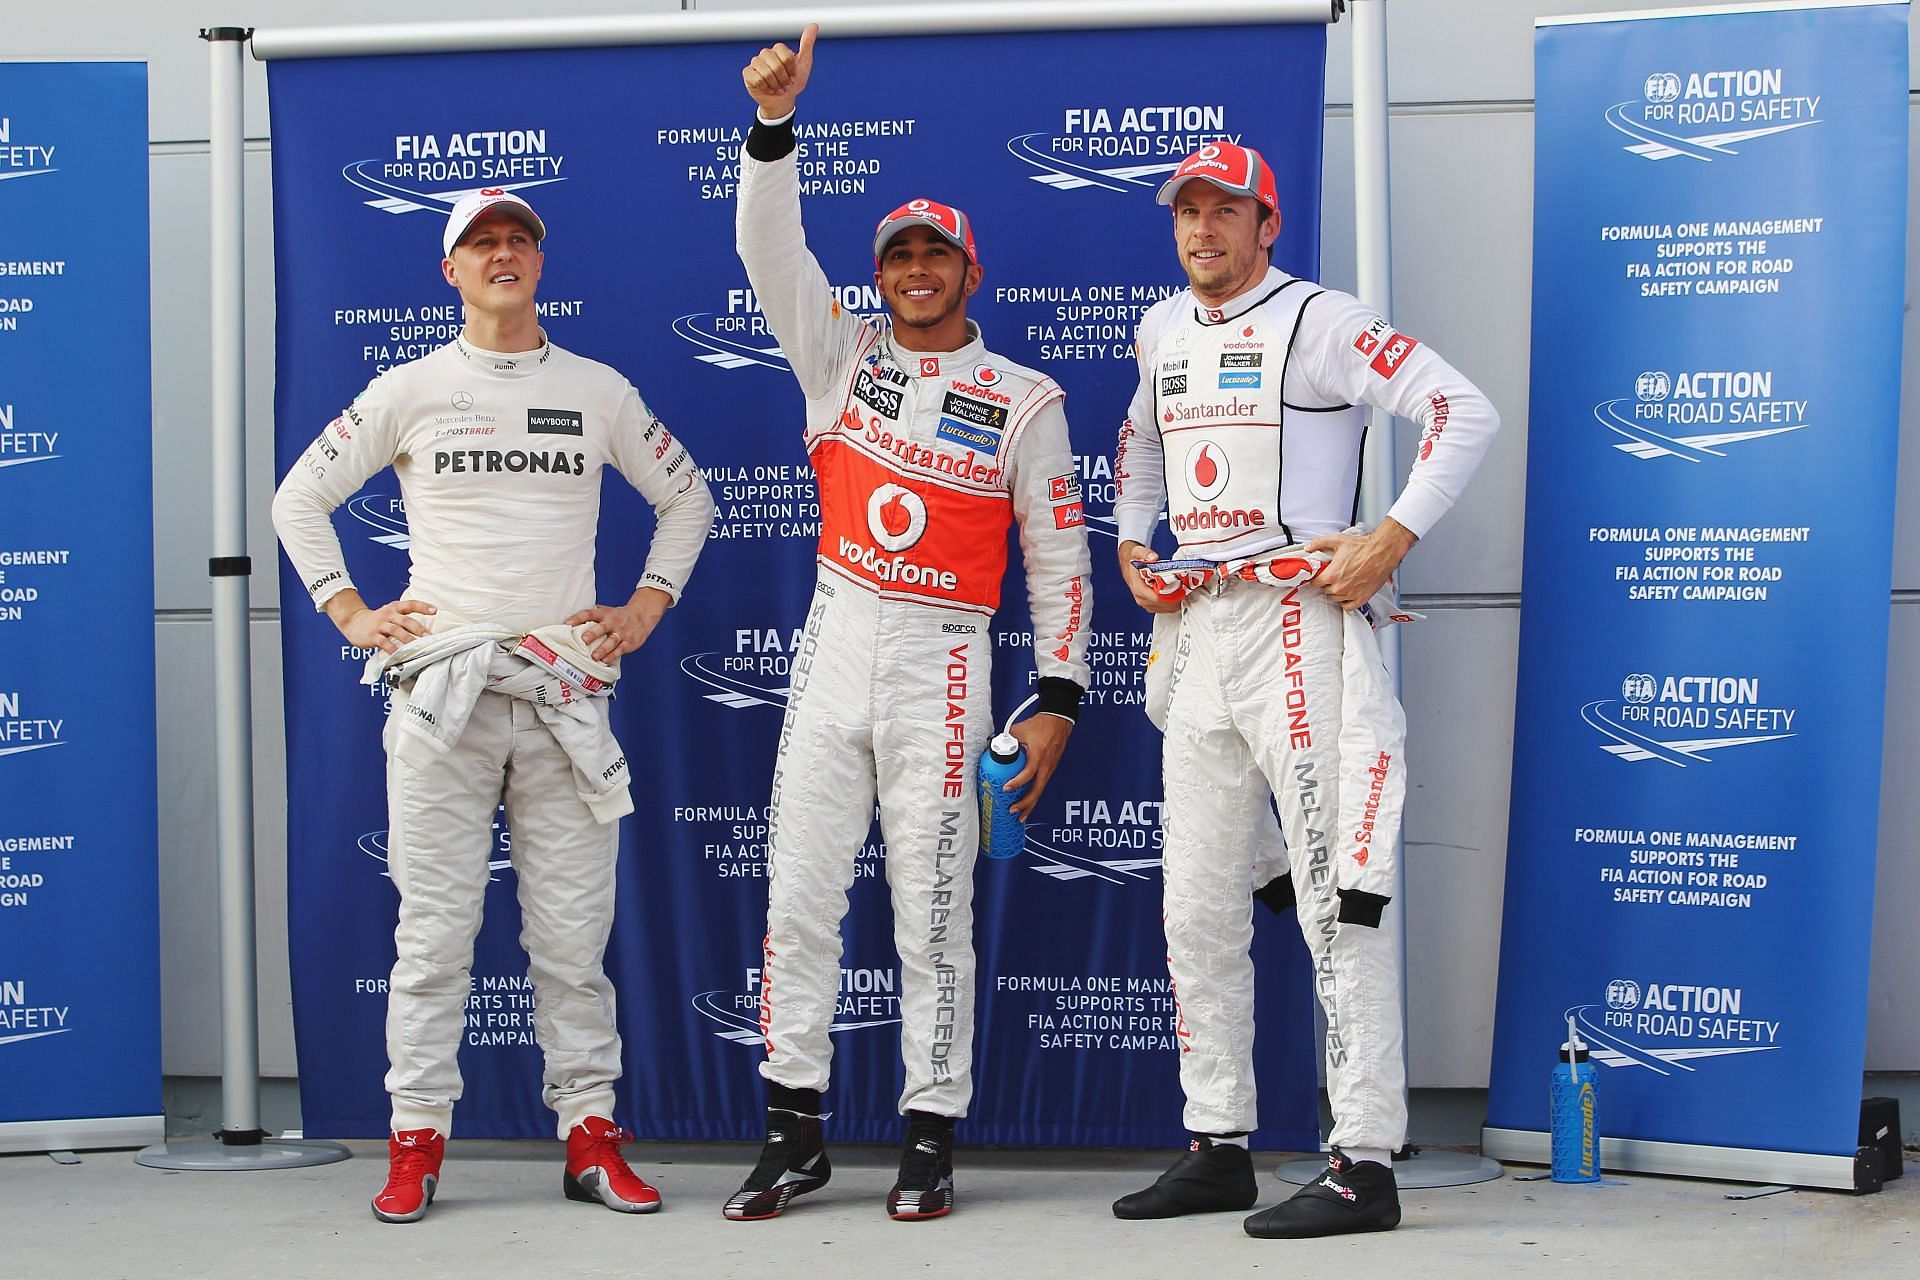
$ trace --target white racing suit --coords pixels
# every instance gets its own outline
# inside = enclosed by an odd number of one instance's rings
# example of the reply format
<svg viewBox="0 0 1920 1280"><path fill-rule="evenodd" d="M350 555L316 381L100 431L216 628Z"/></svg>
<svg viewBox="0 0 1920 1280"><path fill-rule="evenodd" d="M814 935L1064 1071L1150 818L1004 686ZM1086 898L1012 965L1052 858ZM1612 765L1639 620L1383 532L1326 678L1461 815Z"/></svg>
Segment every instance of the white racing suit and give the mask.
<svg viewBox="0 0 1920 1280"><path fill-rule="evenodd" d="M498 647L462 653L439 636L402 649L447 663L427 676L402 664L387 723L388 870L401 897L386 1027L393 1130L450 1129L452 1108L463 1091L456 1055L464 1033L472 955L495 842L495 810L505 802L535 1002L534 1027L545 1060L543 1099L556 1111L559 1137L590 1116L610 1117L621 1064L612 990L601 965L613 915L618 813L625 811L625 759L616 760L619 787L591 808L581 774L598 758L620 755L606 727L607 706L587 678L604 678L580 652L552 652L533 668ZM318 606L352 585L329 514L390 464L404 493L411 570L407 596L437 606L436 626L464 617L507 637L539 631L564 651L564 637L544 630L594 603L594 548L603 466L615 466L652 504L658 519L641 582L678 598L704 541L715 506L692 460L615 370L552 346L524 353L490 353L457 341L379 376L301 455L276 493L273 518L288 555ZM401 727L433 706L445 721L429 750L409 749ZM540 698L578 704L558 715Z"/></svg>
<svg viewBox="0 0 1920 1280"><path fill-rule="evenodd" d="M1179 544L1175 557L1219 562L1224 572L1185 598L1176 629L1161 623L1150 673L1170 659L1163 756L1165 925L1178 1010L1185 1126L1198 1133L1242 1133L1258 1127L1253 1061L1252 892L1276 873L1265 811L1269 789L1278 800L1293 893L1327 1027L1326 1059L1335 1146L1392 1150L1404 1144L1406 1124L1397 941L1385 929L1405 783L1404 718L1365 617L1344 612L1312 583L1314 559L1256 574L1241 569L1353 524L1366 403L1419 422L1423 434L1410 480L1389 515L1422 536L1464 488L1498 425L1490 403L1443 360L1350 298L1274 271L1222 308L1205 308L1187 291L1152 307L1136 335L1142 380L1122 429L1116 467L1118 537L1150 546L1163 500Z"/></svg>
<svg viewBox="0 0 1920 1280"><path fill-rule="evenodd" d="M1091 606L1083 512L1060 390L1051 380L986 351L974 326L959 351L935 354L901 349L887 326L843 313L804 239L790 129L758 124L742 159L737 235L749 280L805 396L805 444L817 478L822 520L816 585L794 667L769 806L770 903L761 977L760 1017L767 1053L761 1074L783 1087L827 1088L847 893L878 796L901 977L905 1085L898 1108L964 1117L970 1100L975 974L971 941L973 876L978 840L977 759L991 733L989 621L999 602L1010 522L1018 521L1025 558L1042 710L1072 716L1088 680L1085 649Z"/></svg>

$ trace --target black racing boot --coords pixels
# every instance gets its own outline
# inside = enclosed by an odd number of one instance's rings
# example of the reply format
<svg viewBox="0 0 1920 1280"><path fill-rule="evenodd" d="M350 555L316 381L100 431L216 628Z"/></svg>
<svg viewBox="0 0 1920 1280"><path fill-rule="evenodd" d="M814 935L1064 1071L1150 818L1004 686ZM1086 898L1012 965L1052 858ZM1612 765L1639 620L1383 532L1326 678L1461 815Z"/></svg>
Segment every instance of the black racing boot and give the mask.
<svg viewBox="0 0 1920 1280"><path fill-rule="evenodd" d="M778 1217L794 1197L825 1187L831 1175L831 1164L824 1150L818 1092L773 1086L776 1105L768 1107L766 1138L759 1161L740 1189L723 1206L724 1217L738 1222Z"/></svg>
<svg viewBox="0 0 1920 1280"><path fill-rule="evenodd" d="M950 1212L954 1202L952 1151L954 1118L917 1110L907 1112L908 1124L898 1177L887 1198L888 1215L895 1220L917 1220L944 1216Z"/></svg>
<svg viewBox="0 0 1920 1280"><path fill-rule="evenodd" d="M1252 1207L1258 1199L1258 1189L1249 1152L1245 1147L1212 1141L1208 1136L1195 1134L1188 1151L1151 1186L1116 1200L1112 1207L1115 1216L1122 1219L1159 1219L1207 1212L1242 1211Z"/></svg>
<svg viewBox="0 0 1920 1280"><path fill-rule="evenodd" d="M1355 1163L1337 1148L1331 1153L1328 1169L1289 1198L1245 1219L1244 1228L1249 1237L1273 1239L1314 1238L1338 1234L1391 1230L1402 1220L1397 1187L1391 1168L1370 1161Z"/></svg>

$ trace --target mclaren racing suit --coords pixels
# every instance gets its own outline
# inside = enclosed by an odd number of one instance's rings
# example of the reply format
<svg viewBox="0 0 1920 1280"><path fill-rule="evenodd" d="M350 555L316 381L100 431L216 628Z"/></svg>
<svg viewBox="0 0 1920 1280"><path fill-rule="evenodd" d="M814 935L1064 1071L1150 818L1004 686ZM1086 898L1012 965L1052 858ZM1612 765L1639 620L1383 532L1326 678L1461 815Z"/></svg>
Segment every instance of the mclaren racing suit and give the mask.
<svg viewBox="0 0 1920 1280"><path fill-rule="evenodd" d="M791 130L760 124L743 156L736 237L749 280L805 396L805 445L817 479L822 518L817 580L792 681L771 791L769 908L760 1007L768 1080L791 1088L826 1089L842 942L839 927L877 791L902 977L904 1088L898 1108L964 1117L970 1100L974 989L972 896L978 825L975 766L991 730L989 621L999 602L1010 520L1021 526L1042 709L1071 717L1088 682L1085 648L1091 605L1083 515L1060 389L1053 381L987 351L971 322L964 347L940 354L902 349L887 325L844 313L804 241Z"/></svg>
<svg viewBox="0 0 1920 1280"><path fill-rule="evenodd" d="M1405 787L1404 718L1369 628L1353 622L1311 581L1272 585L1230 573L1186 597L1174 637L1156 627L1156 660L1173 662L1163 750L1165 925L1181 1026L1181 1072L1187 1128L1200 1133L1240 1133L1256 1128L1250 904L1269 788L1278 799L1293 893L1327 1027L1326 1059L1335 1146L1395 1150L1405 1142L1404 1074L1396 940L1383 927ZM1164 500L1181 557L1233 563L1350 528L1356 514L1366 403L1420 423L1422 432L1409 482L1388 514L1416 535L1424 535L1466 486L1498 425L1489 401L1440 357L1348 296L1271 269L1250 289L1218 309L1204 306L1187 290L1150 308L1136 334L1141 380L1121 432L1116 465L1118 538L1150 545Z"/></svg>
<svg viewBox="0 0 1920 1280"><path fill-rule="evenodd" d="M493 354L457 341L380 376L304 451L274 499L275 528L317 607L352 585L329 514L383 467L393 466L406 501L411 575L406 594L456 616L526 634L594 604L594 552L603 466L616 467L652 503L658 519L641 582L678 598L713 521L714 503L691 458L616 370L547 344L532 352ZM401 751L396 729L408 713L408 683L395 687L387 730L388 868L401 898L386 1028L394 1131L432 1127L446 1134L462 1084L457 1062L497 805L506 804L535 1003L535 1029L545 1059L544 1099L558 1114L558 1137L591 1116L610 1117L621 1054L602 957L611 926L618 827L597 819L581 796L572 760L530 701L491 690L481 692L457 741L428 761ZM605 700L586 700L605 733Z"/></svg>

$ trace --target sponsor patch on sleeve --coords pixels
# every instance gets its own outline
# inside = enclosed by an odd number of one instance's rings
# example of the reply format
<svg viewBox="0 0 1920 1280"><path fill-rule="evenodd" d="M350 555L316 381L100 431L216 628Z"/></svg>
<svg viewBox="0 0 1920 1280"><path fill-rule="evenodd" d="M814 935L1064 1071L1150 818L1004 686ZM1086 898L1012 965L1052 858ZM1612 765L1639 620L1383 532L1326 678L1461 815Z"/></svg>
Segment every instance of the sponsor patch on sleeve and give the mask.
<svg viewBox="0 0 1920 1280"><path fill-rule="evenodd" d="M1393 331L1391 327L1384 318L1376 316L1367 325L1354 339L1352 345L1353 350L1364 358L1370 358L1378 351L1382 343Z"/></svg>
<svg viewBox="0 0 1920 1280"><path fill-rule="evenodd" d="M1079 499L1081 491L1077 473L1049 478L1049 501L1056 503Z"/></svg>
<svg viewBox="0 0 1920 1280"><path fill-rule="evenodd" d="M1402 366L1406 358L1418 344L1415 339L1397 332L1390 332L1368 366L1382 379L1391 379Z"/></svg>
<svg viewBox="0 0 1920 1280"><path fill-rule="evenodd" d="M1085 521L1083 504L1078 500L1053 507L1053 511L1056 527L1062 529L1085 525Z"/></svg>

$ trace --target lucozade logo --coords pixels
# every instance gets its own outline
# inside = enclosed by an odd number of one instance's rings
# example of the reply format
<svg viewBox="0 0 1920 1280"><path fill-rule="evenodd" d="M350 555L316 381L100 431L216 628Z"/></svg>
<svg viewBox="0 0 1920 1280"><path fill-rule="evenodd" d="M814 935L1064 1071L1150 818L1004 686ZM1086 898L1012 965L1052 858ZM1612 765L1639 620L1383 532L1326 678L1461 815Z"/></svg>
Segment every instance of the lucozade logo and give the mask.
<svg viewBox="0 0 1920 1280"><path fill-rule="evenodd" d="M391 157L368 158L344 166L342 176L350 183L376 198L364 201L367 206L391 214L428 212L446 216L461 198L484 189L516 191L565 180L561 172L567 157L549 153L548 130L541 128L454 131L446 134L396 134Z"/></svg>

